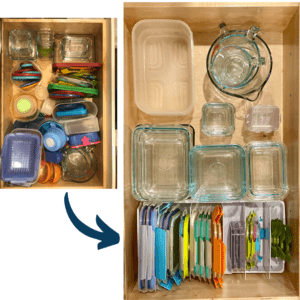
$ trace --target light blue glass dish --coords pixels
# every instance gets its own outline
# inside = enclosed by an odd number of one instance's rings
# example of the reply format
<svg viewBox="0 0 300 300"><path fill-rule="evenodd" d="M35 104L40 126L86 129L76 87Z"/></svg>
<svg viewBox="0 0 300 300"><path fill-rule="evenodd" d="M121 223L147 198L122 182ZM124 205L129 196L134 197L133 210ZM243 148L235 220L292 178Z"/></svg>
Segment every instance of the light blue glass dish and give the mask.
<svg viewBox="0 0 300 300"><path fill-rule="evenodd" d="M202 111L202 130L205 135L210 136L230 136L234 133L235 129L235 108L232 104L228 103L208 103L203 106Z"/></svg>
<svg viewBox="0 0 300 300"><path fill-rule="evenodd" d="M243 199L246 194L246 181L245 158L245 150L239 145L197 145L190 152L190 196L197 201L222 201L239 200Z"/></svg>
<svg viewBox="0 0 300 300"><path fill-rule="evenodd" d="M135 198L142 201L180 201L186 199L189 195L189 152L193 144L194 134L194 130L191 126L175 125L140 125L135 128L132 137L132 191Z"/></svg>
<svg viewBox="0 0 300 300"><path fill-rule="evenodd" d="M248 197L252 200L283 200L286 196L288 192L287 171L287 161L286 154L287 150L285 145L280 142L252 142L246 145L247 172L248 182Z"/></svg>

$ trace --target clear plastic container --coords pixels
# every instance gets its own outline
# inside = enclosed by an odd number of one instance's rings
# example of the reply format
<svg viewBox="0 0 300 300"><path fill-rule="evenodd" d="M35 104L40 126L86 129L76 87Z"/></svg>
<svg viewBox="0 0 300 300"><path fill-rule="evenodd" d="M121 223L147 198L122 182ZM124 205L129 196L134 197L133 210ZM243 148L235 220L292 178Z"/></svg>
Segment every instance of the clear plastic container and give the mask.
<svg viewBox="0 0 300 300"><path fill-rule="evenodd" d="M245 158L245 150L239 145L204 145L202 146L195 146L190 152L190 195L194 200L207 201L211 200L214 201L239 200L245 196L246 192L246 181Z"/></svg>
<svg viewBox="0 0 300 300"><path fill-rule="evenodd" d="M208 103L203 106L202 111L202 130L205 135L210 136L229 136L233 134L235 129L235 109L233 105L229 103Z"/></svg>
<svg viewBox="0 0 300 300"><path fill-rule="evenodd" d="M154 125L156 126L144 125L139 125L133 132L132 158L133 190L133 194L136 199L144 201L178 201L187 198L189 195L188 185L189 181L189 151L193 144L194 135L193 128L189 126L174 125L164 126Z"/></svg>
<svg viewBox="0 0 300 300"><path fill-rule="evenodd" d="M47 115L51 116L53 112L54 107L58 104L57 103L56 101L49 98L46 98L43 103L40 111L44 114Z"/></svg>
<svg viewBox="0 0 300 300"><path fill-rule="evenodd" d="M80 134L84 133L97 132L100 130L98 118L95 116L93 117L81 119L71 120L62 124L67 135L71 135Z"/></svg>
<svg viewBox="0 0 300 300"><path fill-rule="evenodd" d="M270 105L266 106L256 105L258 106L253 106L249 109L245 118L246 124L248 128L249 131L252 131L258 133L262 132L269 133L278 129L280 124L280 112L279 107Z"/></svg>
<svg viewBox="0 0 300 300"><path fill-rule="evenodd" d="M35 97L31 95L22 95L16 97L13 102L13 114L14 118L18 121L25 122L33 121L37 117L39 113L37 103L37 101Z"/></svg>
<svg viewBox="0 0 300 300"><path fill-rule="evenodd" d="M132 32L133 50L134 100L140 110L150 115L165 116L180 116L185 115L192 111L194 104L194 82L193 59L193 35L188 25L182 21L174 20L142 20L135 24Z"/></svg>
<svg viewBox="0 0 300 300"><path fill-rule="evenodd" d="M71 120L76 120L80 119L91 118L97 116L98 110L96 105L94 102L90 101L80 100L82 101L75 101L61 102L56 105L53 110L53 119L58 122L62 124ZM58 117L56 114L56 112L60 110L58 109L62 106L68 105L70 104L82 104L86 107L87 111L87 115L81 116L71 116L73 117L68 116Z"/></svg>
<svg viewBox="0 0 300 300"><path fill-rule="evenodd" d="M283 200L288 193L286 153L287 151L286 146L280 142L252 142L246 145L246 151L248 166L247 174L248 176L248 197L252 200Z"/></svg>
<svg viewBox="0 0 300 300"><path fill-rule="evenodd" d="M37 49L37 37L36 32L32 31L33 30L18 29L14 29L9 32L9 54L12 60L34 60L36 59L38 54Z"/></svg>
<svg viewBox="0 0 300 300"><path fill-rule="evenodd" d="M38 179L41 158L43 138L39 131L31 129L15 129L9 134L5 136L1 156L1 180L13 185L30 186L35 183Z"/></svg>

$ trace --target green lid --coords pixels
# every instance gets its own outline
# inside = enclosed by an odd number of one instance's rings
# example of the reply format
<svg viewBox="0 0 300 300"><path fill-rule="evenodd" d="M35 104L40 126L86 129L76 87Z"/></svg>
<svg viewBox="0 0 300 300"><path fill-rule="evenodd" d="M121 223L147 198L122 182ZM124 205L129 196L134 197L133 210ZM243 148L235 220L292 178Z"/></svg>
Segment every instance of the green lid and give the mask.
<svg viewBox="0 0 300 300"><path fill-rule="evenodd" d="M17 106L17 108L19 112L24 114L30 111L30 110L32 106L32 104L30 100L26 98L22 98L18 101Z"/></svg>

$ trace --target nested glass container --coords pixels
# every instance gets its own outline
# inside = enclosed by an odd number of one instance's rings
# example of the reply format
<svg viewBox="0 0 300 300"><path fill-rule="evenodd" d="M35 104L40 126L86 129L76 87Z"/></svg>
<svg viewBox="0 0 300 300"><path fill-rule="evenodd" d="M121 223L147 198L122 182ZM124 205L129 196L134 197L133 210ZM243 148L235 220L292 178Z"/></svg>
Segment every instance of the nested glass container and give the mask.
<svg viewBox="0 0 300 300"><path fill-rule="evenodd" d="M186 199L189 195L189 152L194 143L194 129L190 126L186 125L140 125L134 129L132 137L132 181L133 194L136 199L144 201L178 201Z"/></svg>

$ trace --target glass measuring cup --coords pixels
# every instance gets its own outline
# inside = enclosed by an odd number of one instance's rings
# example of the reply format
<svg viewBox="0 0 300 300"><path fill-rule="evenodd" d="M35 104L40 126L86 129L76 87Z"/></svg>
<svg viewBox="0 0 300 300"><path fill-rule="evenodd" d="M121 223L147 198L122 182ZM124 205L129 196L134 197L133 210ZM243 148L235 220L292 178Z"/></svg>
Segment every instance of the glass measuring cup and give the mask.
<svg viewBox="0 0 300 300"><path fill-rule="evenodd" d="M257 35L260 29L258 27L252 26L248 31L242 30L237 30L227 31L226 24L222 23L220 25L221 34L212 45L207 56L207 69L208 75L213 84L222 92L231 96L242 98L251 101L255 101L259 95L270 76L272 68L272 58L271 53L266 43Z"/></svg>

